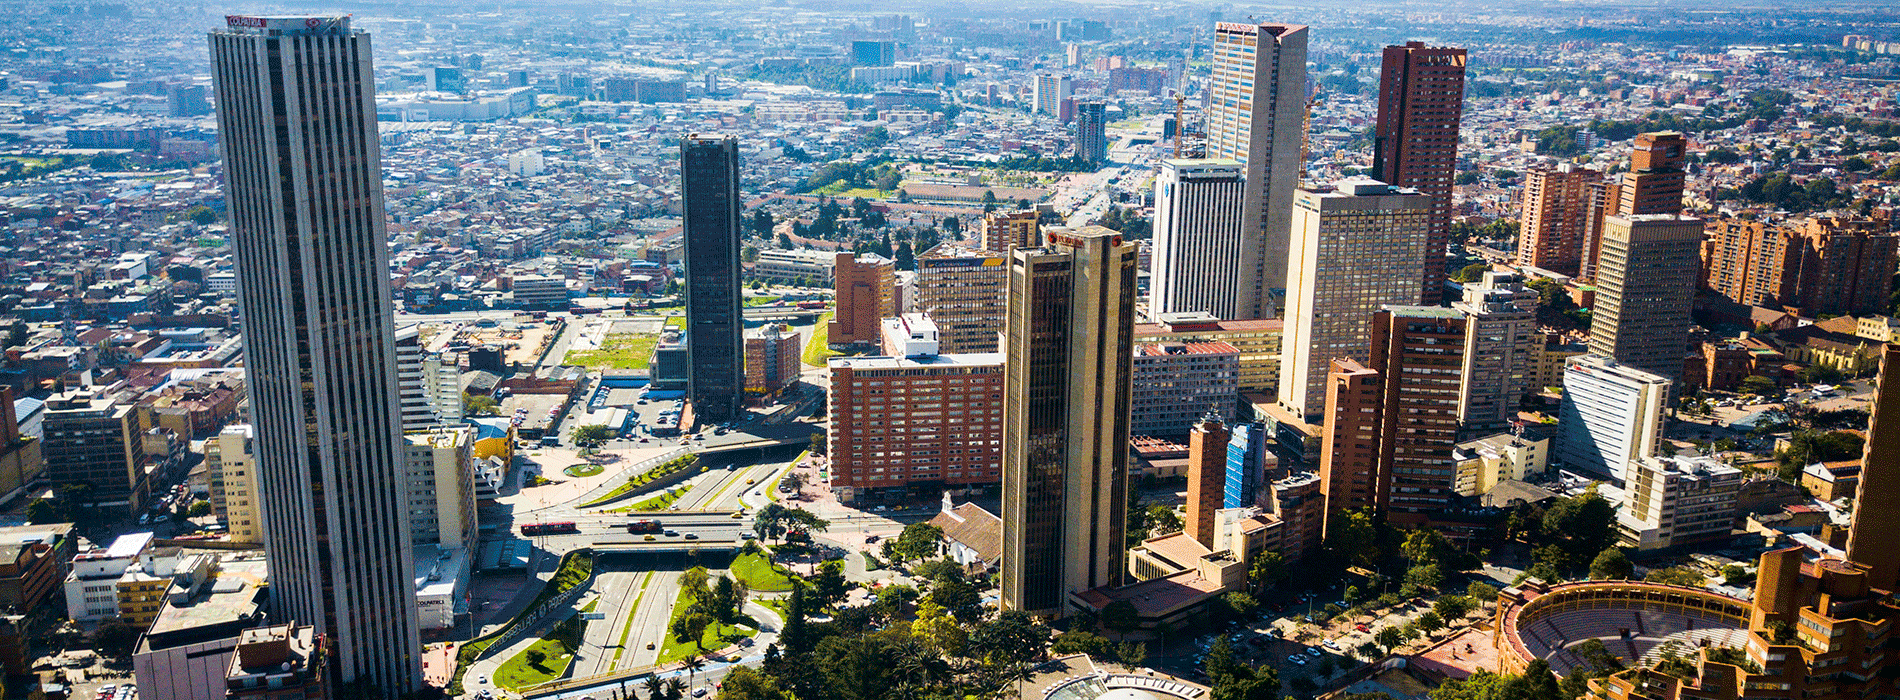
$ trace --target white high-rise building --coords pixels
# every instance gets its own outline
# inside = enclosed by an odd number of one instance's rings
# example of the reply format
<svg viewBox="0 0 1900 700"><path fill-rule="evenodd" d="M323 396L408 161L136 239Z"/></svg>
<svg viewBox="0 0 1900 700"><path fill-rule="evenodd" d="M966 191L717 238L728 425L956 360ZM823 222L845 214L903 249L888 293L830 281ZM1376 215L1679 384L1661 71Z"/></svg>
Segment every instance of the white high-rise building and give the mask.
<svg viewBox="0 0 1900 700"><path fill-rule="evenodd" d="M508 166L511 173L521 177L532 177L542 174L545 170L545 156L539 148L532 148L511 153L508 157Z"/></svg>
<svg viewBox="0 0 1900 700"><path fill-rule="evenodd" d="M1671 384L1669 380L1599 355L1581 355L1566 360L1563 392L1554 457L1559 464L1610 479L1620 487L1628 477L1629 463L1654 454L1663 431L1664 411Z"/></svg>
<svg viewBox="0 0 1900 700"><path fill-rule="evenodd" d="M410 325L396 330L396 342L403 431L408 432L444 425L460 423L463 416L459 368L454 359L437 352L432 352L420 342L420 325Z"/></svg>
<svg viewBox="0 0 1900 700"><path fill-rule="evenodd" d="M1252 308L1242 300L1251 296L1251 290L1238 288L1238 283L1248 272L1237 252L1248 246L1245 235L1244 164L1233 160L1182 160L1164 160L1155 182L1155 215L1148 312L1150 318L1180 312L1205 312L1222 319L1242 318Z"/></svg>
<svg viewBox="0 0 1900 700"><path fill-rule="evenodd" d="M361 683L372 697L396 698L420 689L422 673L411 533L404 506L406 489L391 285L370 37L344 16L284 17L228 16L226 28L209 33L225 183L246 341L245 356L274 619L307 622L329 641L334 684Z"/></svg>
<svg viewBox="0 0 1900 700"><path fill-rule="evenodd" d="M1059 76L1048 74L1038 74L1035 80L1033 96L1035 112L1052 117L1061 117L1062 102L1073 96L1073 79L1069 76Z"/></svg>
<svg viewBox="0 0 1900 700"><path fill-rule="evenodd" d="M1431 199L1415 190L1398 188L1368 179L1342 180L1333 188L1301 189L1296 199L1280 369L1279 404L1293 414L1313 420L1325 410L1325 381L1333 358L1367 359L1370 348L1370 326L1373 313L1388 305L1415 305L1420 301L1419 266L1427 246Z"/></svg>
<svg viewBox="0 0 1900 700"><path fill-rule="evenodd" d="M1257 232L1237 254L1250 268L1240 280L1244 318L1260 318L1272 313L1272 289L1292 287L1289 278L1289 239L1298 231L1292 227L1294 199L1304 167L1300 157L1305 137L1307 26L1275 23L1221 23L1216 24L1211 82L1205 119L1206 155L1210 158L1231 159L1245 163L1247 188L1245 230Z"/></svg>

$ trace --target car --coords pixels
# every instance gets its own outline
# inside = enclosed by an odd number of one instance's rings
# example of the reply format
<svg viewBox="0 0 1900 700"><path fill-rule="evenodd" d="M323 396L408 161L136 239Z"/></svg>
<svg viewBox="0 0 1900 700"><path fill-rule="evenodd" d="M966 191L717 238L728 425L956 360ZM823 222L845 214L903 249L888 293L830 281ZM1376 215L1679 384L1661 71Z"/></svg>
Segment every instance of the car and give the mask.
<svg viewBox="0 0 1900 700"><path fill-rule="evenodd" d="M699 697L704 697L708 692L706 687L695 688L692 693L692 697L698 698Z"/></svg>
<svg viewBox="0 0 1900 700"><path fill-rule="evenodd" d="M1299 665L1303 665L1307 662L1304 657L1296 653L1289 655L1286 659L1287 662Z"/></svg>
<svg viewBox="0 0 1900 700"><path fill-rule="evenodd" d="M684 539L689 540L695 540L699 539L699 535L695 533L687 533L684 535Z"/></svg>
<svg viewBox="0 0 1900 700"><path fill-rule="evenodd" d="M655 649L655 642L650 642L646 644L646 649L651 650Z"/></svg>
<svg viewBox="0 0 1900 700"><path fill-rule="evenodd" d="M668 537L675 537L680 535L679 531L668 529L663 532L664 535Z"/></svg>
<svg viewBox="0 0 1900 700"><path fill-rule="evenodd" d="M731 518L736 519L741 519L745 517L745 513L742 511L735 511L731 516Z"/></svg>
<svg viewBox="0 0 1900 700"><path fill-rule="evenodd" d="M746 485L753 485L756 483L756 479L749 478L745 482Z"/></svg>
<svg viewBox="0 0 1900 700"><path fill-rule="evenodd" d="M489 680L486 675L482 675L477 677L476 681L477 685L487 685Z"/></svg>
<svg viewBox="0 0 1900 700"><path fill-rule="evenodd" d="M644 535L644 541L652 542L656 540L655 536L650 534L646 534L648 535Z"/></svg>
<svg viewBox="0 0 1900 700"><path fill-rule="evenodd" d="M1360 632L1369 632L1370 630L1369 626L1364 623L1358 623L1355 625L1355 629Z"/></svg>
<svg viewBox="0 0 1900 700"><path fill-rule="evenodd" d="M874 534L872 535L867 535L864 541L868 544L875 543L880 540L880 536Z"/></svg>
<svg viewBox="0 0 1900 700"><path fill-rule="evenodd" d="M756 539L756 535L753 532L747 531L740 534L740 538L744 540L751 540Z"/></svg>
<svg viewBox="0 0 1900 700"><path fill-rule="evenodd" d="M1310 647L1306 650L1308 654L1314 657L1319 657L1323 655L1323 652L1317 647Z"/></svg>
<svg viewBox="0 0 1900 700"><path fill-rule="evenodd" d="M1344 647L1334 640L1329 639L1323 641L1323 645L1327 648L1337 651L1343 651Z"/></svg>

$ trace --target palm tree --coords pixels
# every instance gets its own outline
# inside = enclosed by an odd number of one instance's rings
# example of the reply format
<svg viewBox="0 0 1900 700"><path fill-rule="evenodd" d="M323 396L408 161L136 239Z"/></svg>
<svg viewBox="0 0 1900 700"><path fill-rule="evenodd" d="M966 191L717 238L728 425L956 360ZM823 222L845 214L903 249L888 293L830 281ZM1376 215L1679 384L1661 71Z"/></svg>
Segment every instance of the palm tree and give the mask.
<svg viewBox="0 0 1900 700"><path fill-rule="evenodd" d="M705 666L704 659L697 654L688 654L682 661L683 665L689 670L689 684L696 676L696 672Z"/></svg>
<svg viewBox="0 0 1900 700"><path fill-rule="evenodd" d="M648 700L661 700L664 696L664 687L662 681L655 675L649 675L646 680L645 686L648 694Z"/></svg>
<svg viewBox="0 0 1900 700"><path fill-rule="evenodd" d="M675 676L666 682L666 697L670 700L680 700L685 697L686 691L686 684Z"/></svg>

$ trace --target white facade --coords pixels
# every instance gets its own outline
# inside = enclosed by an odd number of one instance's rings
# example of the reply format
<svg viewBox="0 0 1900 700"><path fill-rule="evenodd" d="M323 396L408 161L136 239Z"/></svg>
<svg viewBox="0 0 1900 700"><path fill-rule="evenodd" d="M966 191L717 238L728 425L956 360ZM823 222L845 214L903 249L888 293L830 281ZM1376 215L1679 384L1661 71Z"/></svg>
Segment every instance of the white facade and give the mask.
<svg viewBox="0 0 1900 700"><path fill-rule="evenodd" d="M1654 454L1663 430L1664 411L1671 384L1669 380L1597 355L1580 355L1566 360L1563 382L1564 401L1560 413L1555 458L1559 464L1608 478L1620 487L1628 477L1627 468L1631 462Z"/></svg>
<svg viewBox="0 0 1900 700"><path fill-rule="evenodd" d="M808 280L827 281L832 278L836 254L832 252L812 250L761 250L752 270L754 276L770 280L790 281L801 277Z"/></svg>
<svg viewBox="0 0 1900 700"><path fill-rule="evenodd" d="M108 547L75 555L68 575L63 584L68 618L80 622L95 622L119 616L119 602L117 584L127 571L138 567L142 556L149 547L154 537L153 533L148 532L120 536Z"/></svg>
<svg viewBox="0 0 1900 700"><path fill-rule="evenodd" d="M1287 282L1279 396L1279 404L1296 415L1312 417L1323 412L1325 401L1324 383L1332 358L1368 358L1371 314L1388 305L1416 305L1420 302L1419 265L1427 248L1432 198L1412 189L1396 188L1369 179L1340 181L1334 189L1302 189L1297 196Z"/></svg>
<svg viewBox="0 0 1900 700"><path fill-rule="evenodd" d="M402 406L402 424L405 432L426 429L441 425L459 423L463 417L459 367L452 357L447 358L424 347L420 341L418 324L397 329L396 340L399 384Z"/></svg>
<svg viewBox="0 0 1900 700"><path fill-rule="evenodd" d="M1630 479L1625 490L1628 499L1618 517L1624 545L1645 549L1663 548L1688 542L1728 537L1735 518L1735 505L1742 481L1740 470L1708 457L1659 457L1649 456L1630 462L1629 469Z"/></svg>
<svg viewBox="0 0 1900 700"><path fill-rule="evenodd" d="M1252 294L1252 289L1240 289L1239 283L1248 273L1239 252L1251 246L1244 238L1245 202L1244 164L1233 160L1181 160L1164 160L1155 182L1155 214L1148 311L1151 319L1168 313L1205 312L1222 319L1242 318L1243 298Z"/></svg>
<svg viewBox="0 0 1900 700"><path fill-rule="evenodd" d="M1469 497L1489 493L1501 480L1524 480L1529 476L1543 473L1547 470L1552 440L1541 436L1522 436L1509 433L1501 433L1459 443L1453 455L1458 471L1456 490L1459 495Z"/></svg>
<svg viewBox="0 0 1900 700"><path fill-rule="evenodd" d="M522 177L530 177L538 175L545 171L545 158L541 150L536 147L515 152L508 156L508 168L512 174Z"/></svg>
<svg viewBox="0 0 1900 700"><path fill-rule="evenodd" d="M1245 230L1254 232L1247 237L1249 245L1235 253L1250 268L1238 284L1247 294L1241 305L1250 313L1240 318L1263 318L1271 316L1269 300L1273 289L1290 287L1289 238L1299 233L1292 224L1295 193L1303 172L1302 151L1305 141L1307 27L1301 25L1233 23L1216 24L1211 79L1206 107L1206 155L1210 158L1231 159L1246 163Z"/></svg>

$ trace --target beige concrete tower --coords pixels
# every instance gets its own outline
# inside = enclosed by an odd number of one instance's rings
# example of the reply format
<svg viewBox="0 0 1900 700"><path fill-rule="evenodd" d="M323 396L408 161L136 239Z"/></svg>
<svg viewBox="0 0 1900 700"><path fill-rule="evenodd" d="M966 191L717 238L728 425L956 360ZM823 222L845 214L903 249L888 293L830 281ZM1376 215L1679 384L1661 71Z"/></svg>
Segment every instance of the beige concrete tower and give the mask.
<svg viewBox="0 0 1900 700"><path fill-rule="evenodd" d="M1239 318L1260 318L1271 314L1271 290L1288 287L1288 256L1295 195L1304 167L1300 156L1305 137L1307 26L1277 23L1221 23L1216 23L1209 105L1206 114L1206 157L1236 160L1246 165L1244 245L1233 253L1244 262L1237 286L1243 296Z"/></svg>

